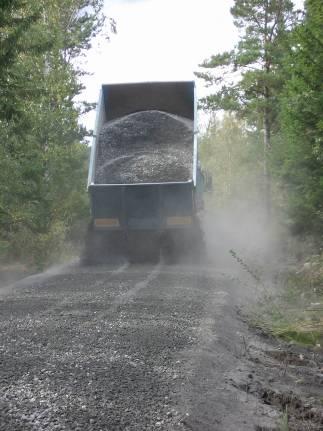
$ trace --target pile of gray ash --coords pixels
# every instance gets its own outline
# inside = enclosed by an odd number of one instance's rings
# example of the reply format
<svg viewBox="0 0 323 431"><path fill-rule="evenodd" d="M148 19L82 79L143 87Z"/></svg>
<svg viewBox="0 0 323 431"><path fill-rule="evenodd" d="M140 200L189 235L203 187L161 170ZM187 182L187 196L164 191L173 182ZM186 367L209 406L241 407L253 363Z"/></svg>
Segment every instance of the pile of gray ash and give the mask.
<svg viewBox="0 0 323 431"><path fill-rule="evenodd" d="M193 151L193 144L194 138L193 121L186 118L155 110L138 112L122 117L104 124L99 134L96 161L95 184L123 184L186 181L192 179Z"/></svg>

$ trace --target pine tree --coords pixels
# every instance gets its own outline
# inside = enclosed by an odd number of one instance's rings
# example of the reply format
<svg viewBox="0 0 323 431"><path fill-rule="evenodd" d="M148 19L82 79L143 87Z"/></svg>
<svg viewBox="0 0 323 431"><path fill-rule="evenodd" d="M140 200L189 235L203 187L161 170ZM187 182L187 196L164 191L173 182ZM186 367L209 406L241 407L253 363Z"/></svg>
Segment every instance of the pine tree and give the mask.
<svg viewBox="0 0 323 431"><path fill-rule="evenodd" d="M287 73L290 77L287 81L280 99L281 107L282 137L274 148L276 167L287 192L288 211L293 222L294 230L298 232L315 233L323 234L323 113L323 3L319 0L306 0L305 5L305 13L303 22L294 30L291 40L291 50L289 55L285 57L284 65Z"/></svg>
<svg viewBox="0 0 323 431"><path fill-rule="evenodd" d="M87 132L79 124L79 115L89 108L86 103L74 102L83 89L79 79L84 73L76 60L90 48L92 39L103 29L105 18L102 14L103 0L4 0L0 15L0 120L0 136L2 144L0 148L0 238L8 243L11 255L43 263L48 261L53 251L58 251L62 241L69 235L76 220L86 215L86 160L88 151L84 138Z"/></svg>
<svg viewBox="0 0 323 431"><path fill-rule="evenodd" d="M264 181L266 201L270 212L270 174L268 166L269 154L271 147L271 137L277 122L277 97L284 83L281 64L286 51L285 42L288 33L296 21L296 14L293 9L293 3L289 0L236 0L231 10L235 25L240 29L240 40L234 50L216 55L205 61L201 66L207 72L201 71L195 74L209 85L215 85L215 92L201 101L202 108L213 111L220 110L233 111L244 117L259 130L263 130L264 168Z"/></svg>

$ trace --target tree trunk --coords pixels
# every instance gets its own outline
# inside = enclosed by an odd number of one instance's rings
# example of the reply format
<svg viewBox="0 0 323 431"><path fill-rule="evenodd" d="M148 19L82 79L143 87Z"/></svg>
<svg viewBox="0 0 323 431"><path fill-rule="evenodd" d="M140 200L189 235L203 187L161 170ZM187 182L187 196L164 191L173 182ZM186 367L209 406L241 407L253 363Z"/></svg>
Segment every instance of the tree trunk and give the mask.
<svg viewBox="0 0 323 431"><path fill-rule="evenodd" d="M264 201L266 214L268 221L271 217L271 211L272 207L271 202L271 178L269 166L269 158L271 147L271 132L270 115L269 110L267 105L264 111ZM269 98L268 89L266 89L265 94L266 105Z"/></svg>
<svg viewBox="0 0 323 431"><path fill-rule="evenodd" d="M270 100L270 91L267 82L264 88L264 99L265 101L264 116L264 183L265 216L266 216L268 223L271 218L271 182L269 166L269 155L271 147L271 131L270 110L269 106ZM271 70L271 65L270 58L268 50L269 36L268 22L269 18L269 2L270 1L266 0L265 5L265 21L264 44L264 49L265 71L268 78Z"/></svg>

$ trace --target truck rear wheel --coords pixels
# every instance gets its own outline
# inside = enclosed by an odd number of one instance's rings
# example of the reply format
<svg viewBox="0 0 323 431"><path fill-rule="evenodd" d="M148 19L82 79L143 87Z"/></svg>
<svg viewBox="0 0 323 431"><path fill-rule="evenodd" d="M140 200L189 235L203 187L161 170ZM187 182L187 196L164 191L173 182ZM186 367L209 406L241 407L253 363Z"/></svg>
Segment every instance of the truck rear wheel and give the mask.
<svg viewBox="0 0 323 431"><path fill-rule="evenodd" d="M93 224L90 223L85 240L85 245L83 254L81 258L81 263L84 265L92 265L110 263L118 263L126 260L125 246L125 242L123 233L118 231L111 232L101 231L97 231L93 228Z"/></svg>
<svg viewBox="0 0 323 431"><path fill-rule="evenodd" d="M198 221L189 229L178 229L166 232L161 240L161 253L164 263L169 264L186 263L193 264L202 262L205 258L206 254L206 250L203 232Z"/></svg>

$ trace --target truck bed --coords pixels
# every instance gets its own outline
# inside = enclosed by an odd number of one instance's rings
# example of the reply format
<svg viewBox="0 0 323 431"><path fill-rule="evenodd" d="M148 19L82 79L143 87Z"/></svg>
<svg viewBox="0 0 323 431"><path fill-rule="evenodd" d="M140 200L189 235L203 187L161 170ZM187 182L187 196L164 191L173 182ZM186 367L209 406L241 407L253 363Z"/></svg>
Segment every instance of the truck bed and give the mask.
<svg viewBox="0 0 323 431"><path fill-rule="evenodd" d="M150 110L133 113L108 122L103 125L99 134L95 168L95 184L122 184L172 182L181 182L191 180L193 175L193 160L194 140L193 121L189 119L164 112L155 110Z"/></svg>
<svg viewBox="0 0 323 431"><path fill-rule="evenodd" d="M195 187L196 182L197 152L195 121L196 113L195 86L193 81L183 81L181 82L155 82L103 85L101 91L97 109L96 122L91 152L88 181L88 187L97 184L112 184L174 182L183 182L192 180ZM154 177L141 175L143 166L150 166L152 156L156 154L156 150L148 140L147 145L149 146L148 163L143 163L140 167L140 157L132 158L136 166L125 167L124 171L134 178L117 178L117 181L112 181L108 174L115 158L117 163L126 162L128 154L124 151L115 157L108 147L112 157L104 153L104 149L100 148L100 136L108 126L118 121L123 117L134 115L144 111L161 111L173 117L181 117L190 127L190 133L185 142L189 142L190 148L184 151L187 158L184 165L190 167L190 172L173 177L165 171L167 175L163 178L159 175L164 169L159 169L158 175ZM176 151L178 141L173 136L171 140L167 139L165 145L157 144L161 154L158 162L164 159L164 166L171 165L180 156ZM166 135L170 128L168 123L168 127L160 128L157 133L151 130L150 136L155 136L164 130L162 134ZM128 151L132 151L127 143ZM105 164L108 169L103 169ZM182 136L180 131L178 137ZM109 132L111 140L111 130Z"/></svg>

